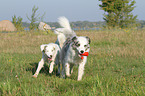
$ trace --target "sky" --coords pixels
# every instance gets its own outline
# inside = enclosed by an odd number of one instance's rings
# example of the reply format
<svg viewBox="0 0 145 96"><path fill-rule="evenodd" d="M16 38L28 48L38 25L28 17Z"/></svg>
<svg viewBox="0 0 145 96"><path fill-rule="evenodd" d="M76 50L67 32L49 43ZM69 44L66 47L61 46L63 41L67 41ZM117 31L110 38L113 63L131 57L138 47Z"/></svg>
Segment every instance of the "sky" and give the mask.
<svg viewBox="0 0 145 96"><path fill-rule="evenodd" d="M12 16L16 15L16 17L20 17L19 16L23 18L23 22L29 22L26 15L28 15L28 17L30 17L32 13L32 9L34 5L39 8L37 12L40 16L44 14L45 12L44 21L47 22L55 22L59 19L56 19L61 16L64 16L70 20L68 21L91 21L95 22L99 21L103 21L103 17L104 11L99 8L99 5L101 2L97 0L0 0L0 21L3 20L8 20L12 21ZM136 4L135 5L136 7L133 12L134 15L138 15L138 17L137 19L141 20L145 20L145 10L144 3L145 5L145 0L136 0Z"/></svg>

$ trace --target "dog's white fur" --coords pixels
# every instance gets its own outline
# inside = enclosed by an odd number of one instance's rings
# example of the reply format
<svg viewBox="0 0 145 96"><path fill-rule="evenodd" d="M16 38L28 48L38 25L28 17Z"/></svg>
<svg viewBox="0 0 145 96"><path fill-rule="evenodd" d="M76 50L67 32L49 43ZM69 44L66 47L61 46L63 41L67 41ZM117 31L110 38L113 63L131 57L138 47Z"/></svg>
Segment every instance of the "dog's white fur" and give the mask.
<svg viewBox="0 0 145 96"><path fill-rule="evenodd" d="M64 17L60 17L59 20L59 24L64 28L59 28L55 30L55 32L58 36L57 38L60 45L62 49L61 51L60 58L62 64L62 68L61 77L65 78L65 73L69 78L70 74L71 76L70 71L72 74L73 70L73 66L75 65L79 65L78 72L78 79L77 79L78 81L81 80L84 73L84 67L87 61L87 56L84 56L84 57L83 61L80 57L80 54L83 54L85 52L89 52L90 48L89 43L90 43L90 39L89 38L84 36L79 36L81 37L76 36L76 34L71 28L68 20ZM78 43L79 43L79 46L75 44ZM65 45L64 43L65 41ZM63 44L63 48L62 46Z"/></svg>
<svg viewBox="0 0 145 96"><path fill-rule="evenodd" d="M58 23L59 23L61 27L64 27L62 28L58 28L54 30L54 33L57 34L57 39L56 43L62 48L64 43L68 37L74 36L77 34L71 29L68 19L64 17L60 17L59 19L58 17Z"/></svg>
<svg viewBox="0 0 145 96"><path fill-rule="evenodd" d="M39 72L43 66L45 62L47 62L49 66L49 62L50 64L49 73L52 73L53 71L54 64L57 64L58 66L58 75L60 72L60 59L59 58L60 48L57 44L51 43L47 44L42 44L40 47L40 48L42 52L42 58L40 62L39 61L37 69L34 75L32 76L36 78L38 76Z"/></svg>
<svg viewBox="0 0 145 96"><path fill-rule="evenodd" d="M82 56L85 58L83 59L82 60L80 54L83 54L85 52L89 52L90 49L88 37L81 36L79 37L74 37L76 38L75 42L73 39L72 42L69 43L65 45L64 46L61 51L61 55L60 60L61 58L62 66L63 66L62 71L61 73L63 78L65 78L65 73L69 78L70 76L73 71L73 66L75 65L79 65L78 72L78 79L77 79L78 81L81 80L84 73L84 68L87 61L87 56ZM75 43L79 43L79 47L77 44Z"/></svg>

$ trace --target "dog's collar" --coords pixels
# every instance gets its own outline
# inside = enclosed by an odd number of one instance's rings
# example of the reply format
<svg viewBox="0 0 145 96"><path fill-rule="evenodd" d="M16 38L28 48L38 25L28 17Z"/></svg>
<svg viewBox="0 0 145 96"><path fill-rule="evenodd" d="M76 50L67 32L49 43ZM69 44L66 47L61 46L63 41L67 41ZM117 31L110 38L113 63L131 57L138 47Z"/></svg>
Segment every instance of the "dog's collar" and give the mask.
<svg viewBox="0 0 145 96"><path fill-rule="evenodd" d="M82 53L84 54L79 54L80 57L83 61L84 57L84 56L88 56L90 54L87 52Z"/></svg>

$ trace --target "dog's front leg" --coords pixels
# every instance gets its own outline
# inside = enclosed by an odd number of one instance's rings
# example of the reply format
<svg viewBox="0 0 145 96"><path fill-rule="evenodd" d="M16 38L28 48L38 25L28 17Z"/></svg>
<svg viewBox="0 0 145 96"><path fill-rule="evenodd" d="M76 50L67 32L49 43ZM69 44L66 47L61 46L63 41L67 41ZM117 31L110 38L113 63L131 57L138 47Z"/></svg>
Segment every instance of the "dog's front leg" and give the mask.
<svg viewBox="0 0 145 96"><path fill-rule="evenodd" d="M55 63L52 61L50 65L49 72L50 73L54 72L53 71L53 68Z"/></svg>
<svg viewBox="0 0 145 96"><path fill-rule="evenodd" d="M78 81L82 80L82 77L84 73L84 69L85 63L83 62L79 64L78 73Z"/></svg>
<svg viewBox="0 0 145 96"><path fill-rule="evenodd" d="M40 62L39 61L37 69L34 75L32 76L36 78L38 76L39 72L42 68L44 64L44 59L42 58Z"/></svg>
<svg viewBox="0 0 145 96"><path fill-rule="evenodd" d="M70 64L68 63L65 64L66 75L69 77L71 76L70 71Z"/></svg>

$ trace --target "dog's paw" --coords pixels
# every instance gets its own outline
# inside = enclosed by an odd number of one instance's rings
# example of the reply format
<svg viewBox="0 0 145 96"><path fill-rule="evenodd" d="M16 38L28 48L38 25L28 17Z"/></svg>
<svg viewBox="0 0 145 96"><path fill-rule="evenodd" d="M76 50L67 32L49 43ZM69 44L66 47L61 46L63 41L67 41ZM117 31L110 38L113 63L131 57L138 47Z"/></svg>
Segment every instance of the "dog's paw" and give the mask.
<svg viewBox="0 0 145 96"><path fill-rule="evenodd" d="M79 78L78 77L77 81L81 81L83 79Z"/></svg>
<svg viewBox="0 0 145 96"><path fill-rule="evenodd" d="M50 75L53 71L54 70L49 70Z"/></svg>
<svg viewBox="0 0 145 96"><path fill-rule="evenodd" d="M77 81L81 81L81 79L77 79Z"/></svg>
<svg viewBox="0 0 145 96"><path fill-rule="evenodd" d="M37 78L37 74L34 74L33 77L36 78Z"/></svg>
<svg viewBox="0 0 145 96"><path fill-rule="evenodd" d="M66 74L67 77L70 77L72 75L70 74Z"/></svg>

